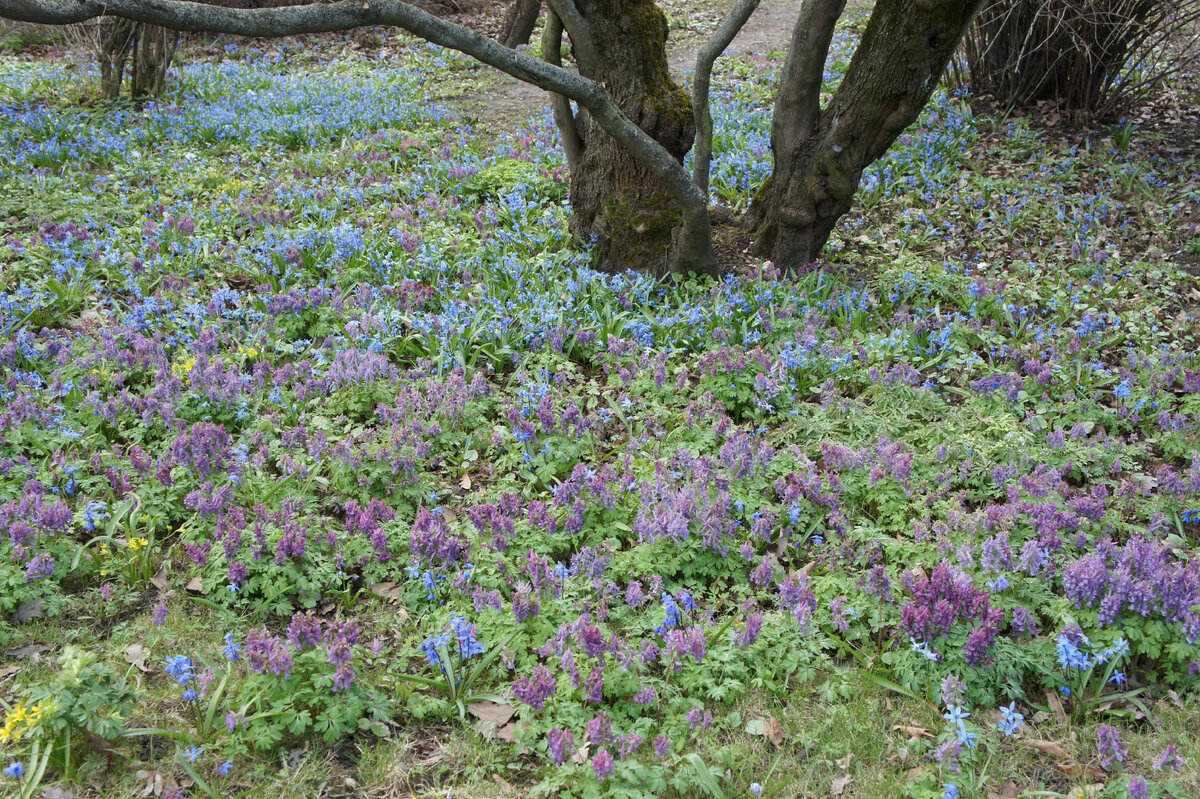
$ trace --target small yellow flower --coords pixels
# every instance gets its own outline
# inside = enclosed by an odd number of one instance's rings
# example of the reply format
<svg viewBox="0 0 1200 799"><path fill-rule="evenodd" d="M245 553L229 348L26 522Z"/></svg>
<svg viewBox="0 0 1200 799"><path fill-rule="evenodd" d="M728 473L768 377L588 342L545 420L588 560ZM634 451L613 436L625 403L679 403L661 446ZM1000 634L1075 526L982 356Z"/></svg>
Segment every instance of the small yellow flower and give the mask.
<svg viewBox="0 0 1200 799"><path fill-rule="evenodd" d="M25 702L21 702L11 711L7 714L4 727L0 729L0 743L6 743L19 741L24 732L20 727L22 721L26 719L27 715Z"/></svg>
<svg viewBox="0 0 1200 799"><path fill-rule="evenodd" d="M148 539L144 537L132 538L127 541L127 546L136 552L138 550L149 545Z"/></svg>
<svg viewBox="0 0 1200 799"><path fill-rule="evenodd" d="M175 359L171 366L172 373L186 384L190 384L190 380L189 375L196 362L196 358L186 353L179 353Z"/></svg>

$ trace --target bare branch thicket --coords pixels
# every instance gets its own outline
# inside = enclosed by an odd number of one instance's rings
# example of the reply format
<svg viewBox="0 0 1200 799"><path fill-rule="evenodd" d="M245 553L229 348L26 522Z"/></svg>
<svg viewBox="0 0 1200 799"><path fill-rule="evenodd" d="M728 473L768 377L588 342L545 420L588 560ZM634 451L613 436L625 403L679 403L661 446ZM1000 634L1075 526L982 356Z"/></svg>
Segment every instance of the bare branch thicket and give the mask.
<svg viewBox="0 0 1200 799"><path fill-rule="evenodd" d="M1127 111L1169 77L1196 67L1200 49L1200 0L993 0L982 10L964 39L963 54L955 69L959 82L970 86L976 94L989 94L1004 107L1029 107L1046 100L1064 109L1105 116Z"/></svg>

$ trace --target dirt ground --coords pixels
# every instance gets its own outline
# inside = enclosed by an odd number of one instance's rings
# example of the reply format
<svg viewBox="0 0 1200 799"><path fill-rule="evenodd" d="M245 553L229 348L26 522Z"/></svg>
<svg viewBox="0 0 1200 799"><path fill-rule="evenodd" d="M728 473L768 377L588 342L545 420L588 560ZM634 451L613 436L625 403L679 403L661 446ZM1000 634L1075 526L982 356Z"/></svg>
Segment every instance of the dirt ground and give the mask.
<svg viewBox="0 0 1200 799"><path fill-rule="evenodd" d="M668 56L670 67L677 77L694 69L696 57L700 48L720 22L726 9L724 4L683 0L669 0L659 3L670 20L687 20L685 25L672 27L668 35ZM477 94L462 98L461 104L481 127L511 126L547 105L546 93L539 88L501 75L497 85ZM786 49L802 0L764 0L725 52L730 55ZM493 25L497 29L507 3L499 2L478 10L474 19L464 19L463 23L489 34Z"/></svg>

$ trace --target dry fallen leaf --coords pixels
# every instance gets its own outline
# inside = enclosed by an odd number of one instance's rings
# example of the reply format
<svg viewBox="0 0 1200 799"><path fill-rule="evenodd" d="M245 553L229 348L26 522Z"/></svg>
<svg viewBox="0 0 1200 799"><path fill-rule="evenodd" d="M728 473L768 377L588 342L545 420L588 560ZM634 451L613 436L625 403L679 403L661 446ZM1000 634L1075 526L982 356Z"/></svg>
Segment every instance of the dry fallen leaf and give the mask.
<svg viewBox="0 0 1200 799"><path fill-rule="evenodd" d="M161 566L150 580L152 585L161 591L166 589L168 584L167 572L165 566Z"/></svg>
<svg viewBox="0 0 1200 799"><path fill-rule="evenodd" d="M1061 724L1066 724L1066 715L1057 694L1054 691L1048 690L1045 693L1048 703L1054 714L1057 720Z"/></svg>
<svg viewBox="0 0 1200 799"><path fill-rule="evenodd" d="M373 584L370 589L371 593L394 602L399 601L401 590L398 583L391 581L386 581Z"/></svg>
<svg viewBox="0 0 1200 799"><path fill-rule="evenodd" d="M773 717L769 717L764 726L764 734L772 743L777 749L782 747L784 735L782 727L778 721Z"/></svg>
<svg viewBox="0 0 1200 799"><path fill-rule="evenodd" d="M472 482L469 474L464 473L460 481L460 485L463 490L470 490L471 488Z"/></svg>
<svg viewBox="0 0 1200 799"><path fill-rule="evenodd" d="M853 780L847 774L841 774L833 779L830 790L830 795L836 797L841 796L844 792L846 788Z"/></svg>
<svg viewBox="0 0 1200 799"><path fill-rule="evenodd" d="M902 731L908 736L909 740L924 738L934 738L933 734L926 729L918 727L901 725L894 725L892 731Z"/></svg>
<svg viewBox="0 0 1200 799"><path fill-rule="evenodd" d="M506 704L502 704L487 700L469 703L467 707L468 712L479 720L493 722L499 725L505 724L516 714L516 708Z"/></svg>
<svg viewBox="0 0 1200 799"><path fill-rule="evenodd" d="M21 671L21 667L14 665L0 668L0 679L6 678L15 674Z"/></svg>
<svg viewBox="0 0 1200 799"><path fill-rule="evenodd" d="M1024 745L1030 747L1057 758L1062 759L1070 759L1069 753L1059 745L1048 741L1036 740L1027 740L1020 741Z"/></svg>
<svg viewBox="0 0 1200 799"><path fill-rule="evenodd" d="M578 749L572 757L573 762L580 766L588 762L589 754L589 746L586 743L578 748Z"/></svg>
<svg viewBox="0 0 1200 799"><path fill-rule="evenodd" d="M1056 764L1054 768L1064 774L1075 779L1085 778L1089 780L1098 781L1102 781L1107 779L1107 774L1102 770L1094 766L1078 764Z"/></svg>
<svg viewBox="0 0 1200 799"><path fill-rule="evenodd" d="M39 660L40 654L51 650L51 646L40 644L25 644L6 651L6 656L19 660L27 658L32 658L35 662Z"/></svg>
<svg viewBox="0 0 1200 799"><path fill-rule="evenodd" d="M844 772L848 772L850 768L850 764L854 757L854 753L850 752L844 757L835 761L836 765Z"/></svg>
<svg viewBox="0 0 1200 799"><path fill-rule="evenodd" d="M205 593L202 580L198 577L195 577L187 583L186 588L188 591L201 594Z"/></svg>
<svg viewBox="0 0 1200 799"><path fill-rule="evenodd" d="M76 799L76 795L64 789L56 787L46 787L39 795L39 799Z"/></svg>
<svg viewBox="0 0 1200 799"><path fill-rule="evenodd" d="M21 603L12 615L12 622L17 625L26 623L34 619L44 618L44 608L45 602L41 599L35 599L33 600Z"/></svg>
<svg viewBox="0 0 1200 799"><path fill-rule="evenodd" d="M1012 780L1006 780L1000 787L999 792L989 792L988 799L1017 799L1020 795L1020 790Z"/></svg>
<svg viewBox="0 0 1200 799"><path fill-rule="evenodd" d="M146 660L148 653L144 647L138 643L134 643L125 648L124 655L126 662L134 666L143 672L149 672L150 668L146 664Z"/></svg>

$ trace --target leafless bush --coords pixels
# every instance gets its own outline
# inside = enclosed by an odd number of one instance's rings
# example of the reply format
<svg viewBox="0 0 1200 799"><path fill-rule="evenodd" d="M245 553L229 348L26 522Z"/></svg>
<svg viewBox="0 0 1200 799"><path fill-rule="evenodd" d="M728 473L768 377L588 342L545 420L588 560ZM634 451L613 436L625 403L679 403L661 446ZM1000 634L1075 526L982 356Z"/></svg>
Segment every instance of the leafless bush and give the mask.
<svg viewBox="0 0 1200 799"><path fill-rule="evenodd" d="M101 17L81 24L66 27L66 37L73 50L88 59L94 59L99 66L102 96L108 99L115 99L120 96L127 65L130 73L130 95L135 98L157 96L161 91L167 70L174 55L179 39L179 32L170 29L111 17Z"/></svg>
<svg viewBox="0 0 1200 799"><path fill-rule="evenodd" d="M1055 102L1061 109L1086 112L1106 117L1133 106L1169 76L1196 67L1200 44L1200 0L993 0L985 6L964 39L963 56L957 67L958 78L977 94L989 94L1005 107L1029 107L1041 101Z"/></svg>

